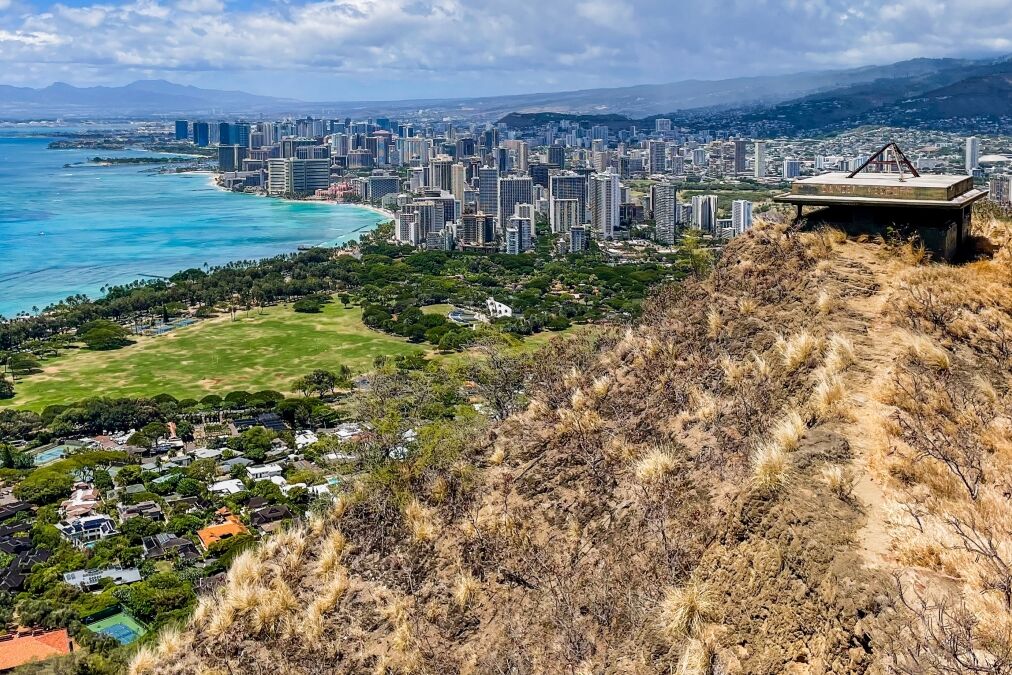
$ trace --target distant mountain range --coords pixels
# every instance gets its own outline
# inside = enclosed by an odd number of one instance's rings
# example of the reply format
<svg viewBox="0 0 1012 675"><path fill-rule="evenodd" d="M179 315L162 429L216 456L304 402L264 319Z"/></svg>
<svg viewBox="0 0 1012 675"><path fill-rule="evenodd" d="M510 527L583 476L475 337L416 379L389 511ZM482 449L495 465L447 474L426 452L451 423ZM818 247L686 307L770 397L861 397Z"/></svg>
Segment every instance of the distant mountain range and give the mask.
<svg viewBox="0 0 1012 675"><path fill-rule="evenodd" d="M773 132L792 133L864 123L920 125L961 118L1002 118L1012 110L1012 58L982 60L954 59L916 59L882 66L717 80L690 80L661 84L476 98L412 99L397 101L352 101L310 102L231 91L205 89L158 80L142 80L120 87L76 87L61 82L39 89L0 86L0 120L62 117L237 116L257 114L300 114L364 116L419 115L435 119L445 116L491 120L502 119L518 127L542 118L546 112L571 118L596 114L614 127L668 115L680 123L707 124L717 128L745 127Z"/></svg>

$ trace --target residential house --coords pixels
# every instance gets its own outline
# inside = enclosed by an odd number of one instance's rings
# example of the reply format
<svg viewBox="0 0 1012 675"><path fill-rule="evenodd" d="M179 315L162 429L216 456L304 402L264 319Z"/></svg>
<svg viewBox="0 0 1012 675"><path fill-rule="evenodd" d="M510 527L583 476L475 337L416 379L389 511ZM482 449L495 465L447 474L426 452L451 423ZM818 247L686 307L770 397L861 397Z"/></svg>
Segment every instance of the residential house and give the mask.
<svg viewBox="0 0 1012 675"><path fill-rule="evenodd" d="M175 536L168 533L162 533L142 538L145 559L161 559L178 557L185 560L198 558L199 554L194 543L187 539Z"/></svg>
<svg viewBox="0 0 1012 675"><path fill-rule="evenodd" d="M303 431L299 431L295 436L295 442L296 448L300 450L319 441L318 437L314 432L307 430Z"/></svg>
<svg viewBox="0 0 1012 675"><path fill-rule="evenodd" d="M254 418L246 418L235 420L233 423L237 432L241 433L246 430L257 426L261 426L271 431L280 432L286 429L285 425L280 415L273 413L264 413Z"/></svg>
<svg viewBox="0 0 1012 675"><path fill-rule="evenodd" d="M104 570L98 569L88 569L64 573L63 578L65 583L78 587L84 590L93 590L99 587L103 579L111 579L115 585L120 585L139 581L143 578L138 568L109 568Z"/></svg>
<svg viewBox="0 0 1012 675"><path fill-rule="evenodd" d="M116 506L121 522L135 517L142 516L152 520L164 520L164 515L161 507L157 502L151 501L146 501L131 505L120 504Z"/></svg>
<svg viewBox="0 0 1012 675"><path fill-rule="evenodd" d="M236 494L245 490L244 484L238 479L230 479L219 481L214 483L208 488L210 492L214 493L229 494Z"/></svg>
<svg viewBox="0 0 1012 675"><path fill-rule="evenodd" d="M263 480L282 475L283 471L282 467L275 463L258 466L251 466L247 468L248 476L254 480Z"/></svg>
<svg viewBox="0 0 1012 675"><path fill-rule="evenodd" d="M33 630L0 636L0 672L10 671L20 666L58 656L67 655L73 652L75 647L67 629L50 630Z"/></svg>
<svg viewBox="0 0 1012 675"><path fill-rule="evenodd" d="M248 529L239 519L226 508L221 508L216 514L217 523L200 530L196 533L204 550L208 550L214 544L232 537L250 533Z"/></svg>
<svg viewBox="0 0 1012 675"><path fill-rule="evenodd" d="M61 503L59 512L62 519L71 519L94 514L101 501L100 491L88 483L82 482L76 484L69 498Z"/></svg>
<svg viewBox="0 0 1012 675"><path fill-rule="evenodd" d="M114 522L108 515L100 514L75 519L70 521L62 521L55 526L66 539L78 546L82 547L91 542L100 540L109 537L117 532Z"/></svg>
<svg viewBox="0 0 1012 675"><path fill-rule="evenodd" d="M272 532L282 525L285 520L291 519L293 515L287 506L279 505L269 505L254 511L250 515L250 524L263 532Z"/></svg>

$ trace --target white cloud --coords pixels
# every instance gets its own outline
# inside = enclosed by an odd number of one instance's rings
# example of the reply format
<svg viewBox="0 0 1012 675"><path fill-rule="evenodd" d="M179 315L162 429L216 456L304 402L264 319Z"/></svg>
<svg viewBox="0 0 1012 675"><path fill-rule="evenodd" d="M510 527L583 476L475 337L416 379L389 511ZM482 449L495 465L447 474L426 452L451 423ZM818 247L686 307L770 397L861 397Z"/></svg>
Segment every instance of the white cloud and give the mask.
<svg viewBox="0 0 1012 675"><path fill-rule="evenodd" d="M227 4L220 0L100 0L74 7L61 4L31 6L0 0L0 63L1 80L43 86L56 76L81 84L120 83L138 77L157 77L195 82L239 80L259 82L261 91L309 97L307 82L345 84L356 91L340 90L341 96L369 98L378 91L403 97L507 91L605 86L803 70L814 67L847 67L914 57L1000 54L1012 47L1012 0L894 0L888 4L873 0L730 0L690 4L659 0L481 0L324 0Z"/></svg>

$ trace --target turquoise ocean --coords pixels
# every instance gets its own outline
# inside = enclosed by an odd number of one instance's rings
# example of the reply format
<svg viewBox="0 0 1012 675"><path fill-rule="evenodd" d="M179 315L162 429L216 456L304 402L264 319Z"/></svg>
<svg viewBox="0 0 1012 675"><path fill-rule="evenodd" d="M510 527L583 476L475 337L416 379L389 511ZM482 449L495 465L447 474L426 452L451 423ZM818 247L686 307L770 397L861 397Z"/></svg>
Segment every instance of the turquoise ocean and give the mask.
<svg viewBox="0 0 1012 675"><path fill-rule="evenodd" d="M0 315L9 316L43 307L77 293L100 298L102 287L126 283L148 275L167 276L181 270L296 251L299 246L336 244L355 238L384 220L377 213L356 206L288 201L224 192L213 186L207 173L158 174L152 165L108 166L80 165L93 156L120 157L151 155L142 151L47 150L48 138L0 128Z"/></svg>

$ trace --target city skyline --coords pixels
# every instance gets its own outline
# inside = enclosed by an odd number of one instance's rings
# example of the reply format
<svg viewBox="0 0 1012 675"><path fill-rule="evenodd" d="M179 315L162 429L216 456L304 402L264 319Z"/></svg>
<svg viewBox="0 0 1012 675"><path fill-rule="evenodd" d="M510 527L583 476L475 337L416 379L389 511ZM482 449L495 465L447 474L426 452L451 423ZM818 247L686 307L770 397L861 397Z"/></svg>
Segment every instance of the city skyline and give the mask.
<svg viewBox="0 0 1012 675"><path fill-rule="evenodd" d="M119 85L141 78L163 78L195 86L234 89L306 100L352 100L482 96L797 72L878 64L919 57L996 57L1012 52L1008 18L1012 1L982 0L924 8L913 0L880 7L870 2L776 0L764 3L729 3L673 8L657 0L588 0L545 4L521 0L505 10L495 3L452 0L376 0L241 5L211 0L58 3L0 0L0 62L5 68L4 84L38 87L62 80L79 86ZM537 28L549 25L564 27L548 36ZM983 11L993 20L977 21Z"/></svg>

